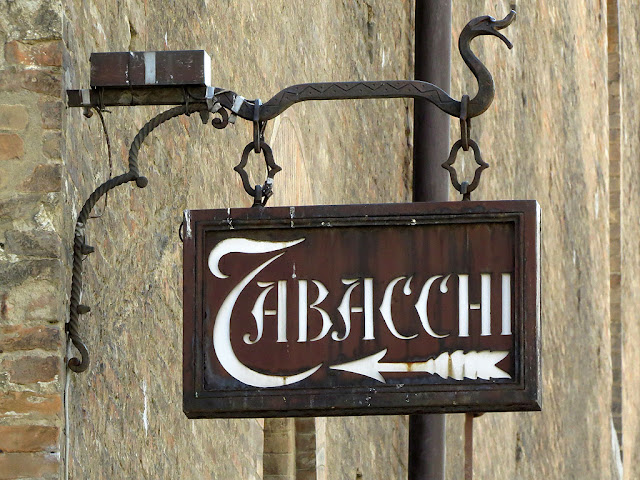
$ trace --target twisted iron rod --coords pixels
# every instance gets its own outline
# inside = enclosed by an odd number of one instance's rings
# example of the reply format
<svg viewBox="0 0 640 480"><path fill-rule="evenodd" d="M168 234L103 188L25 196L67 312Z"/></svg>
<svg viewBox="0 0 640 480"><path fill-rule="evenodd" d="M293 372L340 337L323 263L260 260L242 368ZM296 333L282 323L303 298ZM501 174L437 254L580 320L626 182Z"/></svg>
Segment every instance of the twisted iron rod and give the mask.
<svg viewBox="0 0 640 480"><path fill-rule="evenodd" d="M89 366L90 358L88 350L78 331L79 316L89 312L90 308L85 305L80 304L82 293L83 256L93 253L94 249L86 244L86 223L92 210L100 198L109 191L122 184L134 181L139 188L147 187L148 179L139 173L138 158L139 151L145 140L152 131L160 125L171 119L184 114L189 115L194 112L208 110L207 106L203 104L195 104L193 105L181 105L162 112L147 122L138 132L131 144L128 157L129 171L116 177L111 178L99 186L89 197L84 204L77 220L74 235L72 278L69 315L69 320L66 325L66 331L73 344L80 354L80 358L76 357L70 358L67 363L68 367L76 373L84 372Z"/></svg>

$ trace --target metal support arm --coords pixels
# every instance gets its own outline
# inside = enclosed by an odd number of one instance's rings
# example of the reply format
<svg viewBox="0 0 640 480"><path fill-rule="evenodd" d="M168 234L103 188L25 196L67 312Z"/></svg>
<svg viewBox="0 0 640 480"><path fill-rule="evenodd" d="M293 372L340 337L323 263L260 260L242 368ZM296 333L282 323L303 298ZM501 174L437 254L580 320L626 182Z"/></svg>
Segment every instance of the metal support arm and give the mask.
<svg viewBox="0 0 640 480"><path fill-rule="evenodd" d="M258 121L263 122L273 119L296 103L313 100L372 99L387 98L420 98L430 102L449 115L459 118L461 114L461 102L452 98L441 88L428 82L416 80L389 80L385 81L333 82L300 84L287 87L276 94L259 108ZM68 106L73 107L95 107L147 105L169 105L196 104L206 102L206 87L150 87L132 88L128 87L116 88L109 87L86 90L68 90ZM516 13L513 9L504 19L498 21L489 16L478 17L467 24L459 36L459 50L461 56L478 81L478 93L468 103L467 118L470 119L484 113L492 103L495 94L493 78L488 70L471 50L471 41L478 36L491 35L498 37L511 49L513 44L498 31L509 26L515 18ZM221 106L231 111L241 118L251 121L255 121L255 103L245 99L234 92L220 88L214 88L214 97Z"/></svg>
<svg viewBox="0 0 640 480"><path fill-rule="evenodd" d="M66 327L70 339L81 355L80 359L74 357L68 360L68 365L71 370L78 373L85 371L89 365L89 353L78 332L78 324L79 316L90 311L88 306L80 304L82 292L82 276L83 270L82 263L85 256L94 252L94 248L86 244L85 235L86 223L92 210L102 196L112 189L127 182L135 181L139 189L147 186L148 182L147 178L140 175L138 165L138 153L145 139L155 128L171 119L184 114L189 114L207 109L206 105L189 106L183 105L168 110L151 119L138 133L130 146L128 159L129 163L129 171L106 181L93 192L84 204L76 223L74 238L73 255L72 282L69 315L69 320Z"/></svg>

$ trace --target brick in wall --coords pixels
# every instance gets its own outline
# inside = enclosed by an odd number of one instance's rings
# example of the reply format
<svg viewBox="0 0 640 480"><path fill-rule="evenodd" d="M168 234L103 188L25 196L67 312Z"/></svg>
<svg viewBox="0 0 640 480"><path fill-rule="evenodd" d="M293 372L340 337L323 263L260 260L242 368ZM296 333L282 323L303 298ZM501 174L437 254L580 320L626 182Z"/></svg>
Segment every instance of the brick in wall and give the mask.
<svg viewBox="0 0 640 480"><path fill-rule="evenodd" d="M54 475L59 471L60 460L58 454L42 453L4 453L0 455L0 480L5 480L23 478L41 478L47 475Z"/></svg>
<svg viewBox="0 0 640 480"><path fill-rule="evenodd" d="M61 67L63 58L61 2L47 0L31 0L27 2L0 2L0 381L0 479L33 478L50 480L61 478L60 433L63 427L62 377L64 336L62 327L63 309L63 252L60 231L59 192L61 188L60 142L63 96Z"/></svg>
<svg viewBox="0 0 640 480"><path fill-rule="evenodd" d="M18 392L12 391L7 392L0 392L0 417L21 417L29 415L34 415L48 417L59 416L62 409L62 398L61 394L50 394L42 395L27 391Z"/></svg>
<svg viewBox="0 0 640 480"><path fill-rule="evenodd" d="M55 380L60 373L62 364L60 357L52 355L44 357L29 355L3 360L1 364L1 368L8 373L9 379L12 383L25 385L40 382L49 382Z"/></svg>
<svg viewBox="0 0 640 480"><path fill-rule="evenodd" d="M26 425L0 425L0 452L4 453L19 452L35 452L44 451L53 452L58 450L58 446L59 428L52 426Z"/></svg>
<svg viewBox="0 0 640 480"><path fill-rule="evenodd" d="M16 68L10 68L0 72L0 91L14 92L24 90L39 93L58 98L62 96L62 81L60 76L57 72L46 70L24 70Z"/></svg>
<svg viewBox="0 0 640 480"><path fill-rule="evenodd" d="M56 66L58 67L62 65L62 43L59 39L52 41L44 41L31 44L15 41L8 42L5 46L5 59L10 64L17 64L33 66Z"/></svg>
<svg viewBox="0 0 640 480"><path fill-rule="evenodd" d="M61 240L57 233L45 230L11 230L5 232L5 244L4 248L7 253L12 253L17 255L34 256L49 258L59 258L61 246Z"/></svg>
<svg viewBox="0 0 640 480"><path fill-rule="evenodd" d="M47 326L36 326L30 327L19 325L8 325L0 327L0 353L15 351L39 349L48 350L56 350L60 347L62 340L62 333L59 328Z"/></svg>
<svg viewBox="0 0 640 480"><path fill-rule="evenodd" d="M42 164L36 166L32 173L21 185L21 189L26 192L41 193L56 192L61 189L61 166L58 164Z"/></svg>

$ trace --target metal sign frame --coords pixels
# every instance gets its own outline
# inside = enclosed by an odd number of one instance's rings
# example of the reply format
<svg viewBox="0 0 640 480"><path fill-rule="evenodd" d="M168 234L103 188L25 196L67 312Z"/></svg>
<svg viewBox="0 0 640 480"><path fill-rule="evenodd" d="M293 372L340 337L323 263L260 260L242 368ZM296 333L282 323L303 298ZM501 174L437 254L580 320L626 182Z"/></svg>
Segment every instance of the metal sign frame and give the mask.
<svg viewBox="0 0 640 480"><path fill-rule="evenodd" d="M463 202L260 208L221 210L194 210L185 212L184 265L184 344L183 352L184 412L190 418L313 416L511 411L541 410L539 321L540 317L540 238L540 210L536 201L498 201L494 202ZM207 367L204 360L203 323L204 316L202 276L211 273L206 271L208 253L204 246L207 233L229 232L237 236L239 231L270 231L277 236L277 230L365 226L448 225L479 223L493 224L506 222L513 224L514 240L514 350L516 375L512 382L476 382L464 380L456 383L407 385L373 383L349 387L315 388L293 388L286 386L271 388L205 388L204 372Z"/></svg>

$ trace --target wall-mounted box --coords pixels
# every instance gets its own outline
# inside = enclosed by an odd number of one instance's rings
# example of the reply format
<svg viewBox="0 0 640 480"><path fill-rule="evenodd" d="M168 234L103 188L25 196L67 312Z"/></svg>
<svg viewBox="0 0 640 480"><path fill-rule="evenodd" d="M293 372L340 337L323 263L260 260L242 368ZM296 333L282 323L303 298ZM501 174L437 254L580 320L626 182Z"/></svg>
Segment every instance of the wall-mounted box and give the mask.
<svg viewBox="0 0 640 480"><path fill-rule="evenodd" d="M92 53L90 58L91 68L91 74L90 83L91 87L108 88L155 86L211 86L211 58L204 50L190 50L188 51L127 52L108 52Z"/></svg>

